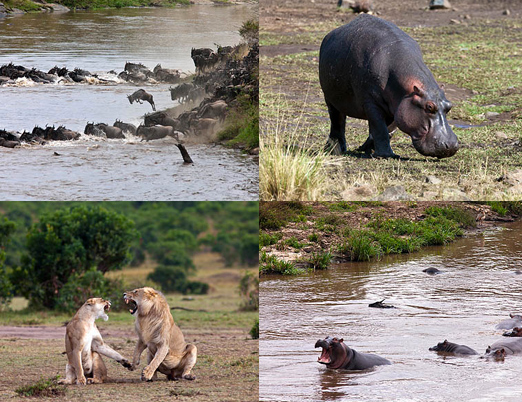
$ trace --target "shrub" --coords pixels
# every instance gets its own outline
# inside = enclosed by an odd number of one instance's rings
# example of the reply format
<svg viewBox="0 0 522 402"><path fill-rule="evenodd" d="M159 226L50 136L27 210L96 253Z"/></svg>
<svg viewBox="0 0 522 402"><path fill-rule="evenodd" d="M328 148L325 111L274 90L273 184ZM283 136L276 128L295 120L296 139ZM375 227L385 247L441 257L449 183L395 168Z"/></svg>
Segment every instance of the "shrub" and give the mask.
<svg viewBox="0 0 522 402"><path fill-rule="evenodd" d="M379 258L382 254L382 250L377 242L373 240L371 236L368 232L360 230L353 230L348 238L345 238L344 242L339 247L339 251L348 258L353 261L368 261L372 258L376 257Z"/></svg>
<svg viewBox="0 0 522 402"><path fill-rule="evenodd" d="M312 254L306 261L311 265L314 270L320 270L327 269L329 266L331 262L332 256L330 252L320 252L316 253L312 253Z"/></svg>
<svg viewBox="0 0 522 402"><path fill-rule="evenodd" d="M425 213L430 216L435 217L443 217L449 220L457 222L460 226L464 228L471 227L476 227L476 220L474 215L469 211L456 207L451 206L443 207L431 206L425 209Z"/></svg>
<svg viewBox="0 0 522 402"><path fill-rule="evenodd" d="M182 268L175 266L158 266L154 271L147 276L147 279L152 281L159 285L164 292L176 292L186 294L207 294L209 290L209 286L207 283L196 281L188 281L186 271Z"/></svg>
<svg viewBox="0 0 522 402"><path fill-rule="evenodd" d="M260 269L259 267L260 274L272 274L293 275L297 275L303 272L300 268L295 267L294 263L281 260L274 256L273 255L269 255L263 252L260 259Z"/></svg>
<svg viewBox="0 0 522 402"><path fill-rule="evenodd" d="M60 376L56 376L46 379L42 378L33 385L28 385L17 388L15 391L19 396L40 398L47 397L55 397L64 396L66 393L66 387L62 385L58 385L58 380Z"/></svg>
<svg viewBox="0 0 522 402"><path fill-rule="evenodd" d="M56 300L56 308L61 311L72 313L79 309L89 298L96 297L101 297L111 301L111 308L115 310L120 310L123 306L122 295L124 291L122 281L116 279L112 280L106 279L101 272L93 268L83 273L76 273L71 275L67 283L60 289L59 294Z"/></svg>
<svg viewBox="0 0 522 402"><path fill-rule="evenodd" d="M250 331L250 335L252 336L252 339L259 339L259 319L257 319Z"/></svg>
<svg viewBox="0 0 522 402"><path fill-rule="evenodd" d="M277 233L272 235L268 233L260 231L259 236L259 249L263 248L263 247L275 244L283 237L282 233Z"/></svg>

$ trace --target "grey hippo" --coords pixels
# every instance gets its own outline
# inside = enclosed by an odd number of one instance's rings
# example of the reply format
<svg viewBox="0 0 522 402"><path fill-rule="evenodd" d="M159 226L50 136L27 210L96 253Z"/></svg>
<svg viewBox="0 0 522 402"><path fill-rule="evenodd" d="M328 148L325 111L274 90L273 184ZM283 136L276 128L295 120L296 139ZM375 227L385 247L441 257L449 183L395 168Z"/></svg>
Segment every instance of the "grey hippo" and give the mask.
<svg viewBox="0 0 522 402"><path fill-rule="evenodd" d="M458 140L447 121L446 116L453 104L446 99L443 89L438 85L433 75L423 61L421 50L417 42L392 23L379 18L365 14L361 14L351 22L332 31L322 41L319 58L319 77L331 121L331 128L328 143L329 148L339 146L341 154L346 152L345 125L347 116L367 120L369 124L369 137L359 150L377 157L398 157L392 150L390 143L391 134L396 127L410 136L416 150L423 155L441 158L450 157L456 153L459 147Z"/></svg>
<svg viewBox="0 0 522 402"><path fill-rule="evenodd" d="M495 328L498 329L504 329L508 330L512 329L516 327L522 327L522 316L518 315L510 314L510 319L507 319L502 321L498 324L497 324Z"/></svg>
<svg viewBox="0 0 522 402"><path fill-rule="evenodd" d="M386 359L377 355L358 352L350 348L344 343L343 339L333 338L329 336L324 339L316 341L315 348L320 347L322 348L322 353L318 360L319 363L324 364L329 368L336 369L359 370L365 370L380 365L390 365L392 363Z"/></svg>
<svg viewBox="0 0 522 402"><path fill-rule="evenodd" d="M479 354L474 350L467 346L454 343L444 340L444 342L439 343L435 346L428 349L431 351L435 351L439 353L443 353L461 355L474 355Z"/></svg>
<svg viewBox="0 0 522 402"><path fill-rule="evenodd" d="M522 354L522 338L518 337L502 339L494 343L486 349L486 357L503 358L507 355Z"/></svg>

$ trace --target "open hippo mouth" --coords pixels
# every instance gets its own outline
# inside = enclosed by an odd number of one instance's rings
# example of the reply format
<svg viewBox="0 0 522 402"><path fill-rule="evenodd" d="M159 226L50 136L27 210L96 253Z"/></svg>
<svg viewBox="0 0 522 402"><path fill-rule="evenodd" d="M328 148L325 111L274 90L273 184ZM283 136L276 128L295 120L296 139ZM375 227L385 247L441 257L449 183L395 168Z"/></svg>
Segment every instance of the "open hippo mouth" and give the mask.
<svg viewBox="0 0 522 402"><path fill-rule="evenodd" d="M330 364L331 362L330 349L330 343L325 340L318 340L315 345L315 348L320 347L322 347L322 352L320 357L318 358L318 362L322 364Z"/></svg>
<svg viewBox="0 0 522 402"><path fill-rule="evenodd" d="M138 305L133 299L129 298L125 295L124 296L125 302L128 306L129 308L129 312L133 315L135 314L138 309Z"/></svg>

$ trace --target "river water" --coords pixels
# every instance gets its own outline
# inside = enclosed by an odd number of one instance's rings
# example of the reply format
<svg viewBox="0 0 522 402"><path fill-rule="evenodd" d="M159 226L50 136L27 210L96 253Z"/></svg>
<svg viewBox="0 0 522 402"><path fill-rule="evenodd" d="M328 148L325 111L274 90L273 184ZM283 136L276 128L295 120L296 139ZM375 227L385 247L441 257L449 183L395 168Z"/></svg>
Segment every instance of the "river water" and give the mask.
<svg viewBox="0 0 522 402"><path fill-rule="evenodd" d="M495 325L512 313L522 313L522 276L513 272L522 268L522 222L471 234L445 247L433 247L414 254L394 256L373 262L338 264L328 270L298 277L266 277L261 281L260 320L261 326L260 349L260 401L521 401L522 389L519 382L522 369L522 355L508 356L502 363L477 357L443 357L427 349L445 340L470 346L482 356L488 345L502 338L502 330L495 330ZM389 359L394 364L361 372L330 370L317 362L321 348L314 349L315 342L329 335L342 337L347 345L361 352L378 354ZM368 308L368 304L384 298L397 309ZM421 271L429 267L437 268L444 272L433 277Z"/></svg>
<svg viewBox="0 0 522 402"><path fill-rule="evenodd" d="M258 174L257 159L243 156L239 152L219 147L190 143L186 146L195 164L192 169L178 170L179 150L168 140L154 144L140 144L136 139L116 140L100 143L98 152L87 152L94 140L85 138L77 142L65 144L55 143L41 147L23 147L12 150L0 147L0 157L9 170L3 169L0 181L0 196L4 199L42 199L46 200L101 199L204 199L258 199ZM151 69L159 63L165 68L179 69L189 73L195 70L190 56L191 48L235 45L241 41L238 31L244 21L256 17L256 8L251 5L225 6L195 5L190 7L166 8L132 8L69 13L32 14L0 19L0 66L10 62L47 71L54 66L78 67L107 78L116 79L109 71L122 72L126 61L142 63ZM126 96L142 87L153 95L158 111L178 105L170 99L169 84L135 86L117 81L109 85L63 84L49 85L21 82L16 85L0 87L0 128L16 131L32 130L34 126L59 125L82 132L87 122L102 122L113 124L116 119L136 124L141 122L144 114L153 111L148 103L130 105ZM49 158L55 151L73 158Z"/></svg>

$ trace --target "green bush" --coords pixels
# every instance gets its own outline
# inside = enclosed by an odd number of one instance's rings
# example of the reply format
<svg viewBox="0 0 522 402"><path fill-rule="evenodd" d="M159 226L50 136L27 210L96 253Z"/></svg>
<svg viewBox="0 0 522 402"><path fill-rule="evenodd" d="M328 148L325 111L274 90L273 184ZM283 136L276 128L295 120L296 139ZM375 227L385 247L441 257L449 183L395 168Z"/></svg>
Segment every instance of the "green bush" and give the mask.
<svg viewBox="0 0 522 402"><path fill-rule="evenodd" d="M241 301L240 310L247 311L258 311L259 307L259 278L251 273L246 271L245 274L241 277L239 285L239 293L241 297Z"/></svg>
<svg viewBox="0 0 522 402"><path fill-rule="evenodd" d="M152 281L159 285L164 292L175 292L185 294L207 294L209 290L209 286L207 283L196 281L189 281L187 278L187 273L183 268L176 266L158 266L154 271L147 276L147 279Z"/></svg>
<svg viewBox="0 0 522 402"><path fill-rule="evenodd" d="M42 378L33 385L29 385L18 387L15 391L19 396L39 398L56 397L64 396L66 393L66 387L58 384L58 380L61 376L56 376L46 379Z"/></svg>
<svg viewBox="0 0 522 402"><path fill-rule="evenodd" d="M294 275L298 275L304 271L296 267L295 267L294 263L280 260L276 257L272 255L269 255L264 252L262 252L260 260L260 266L259 268L260 274L271 274Z"/></svg>
<svg viewBox="0 0 522 402"><path fill-rule="evenodd" d="M353 230L348 238L345 238L344 242L339 247L339 251L341 253L352 261L369 261L370 259L375 257L380 258L382 254L382 250L378 242L377 243L367 231L359 230Z"/></svg>
<svg viewBox="0 0 522 402"><path fill-rule="evenodd" d="M56 309L68 313L72 313L78 310L89 298L100 297L111 301L111 308L114 310L121 310L124 306L122 295L124 291L123 285L121 280L110 280L104 277L102 273L93 268L83 273L76 273L70 276L68 282L60 289L59 294L56 300Z"/></svg>
<svg viewBox="0 0 522 402"><path fill-rule="evenodd" d="M259 339L259 319L257 319L250 331L250 336L251 334L252 339Z"/></svg>
<svg viewBox="0 0 522 402"><path fill-rule="evenodd" d="M443 207L431 206L425 209L425 213L430 216L435 217L443 217L447 219L458 223L461 227L465 228L472 227L476 227L476 222L475 215L469 211L456 207L451 206Z"/></svg>
<svg viewBox="0 0 522 402"><path fill-rule="evenodd" d="M4 217L0 221L0 312L7 307L11 301L14 294L14 287L4 264L6 257L4 249L8 242L11 235L15 230L15 224Z"/></svg>
<svg viewBox="0 0 522 402"><path fill-rule="evenodd" d="M332 256L330 252L320 252L316 253L312 253L312 254L306 261L311 265L314 270L320 270L327 269L329 266L331 262Z"/></svg>
<svg viewBox="0 0 522 402"><path fill-rule="evenodd" d="M259 249L263 248L263 247L275 244L283 237L282 233L276 233L272 235L268 233L261 231L259 233Z"/></svg>

